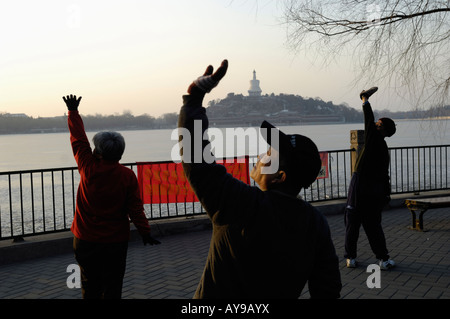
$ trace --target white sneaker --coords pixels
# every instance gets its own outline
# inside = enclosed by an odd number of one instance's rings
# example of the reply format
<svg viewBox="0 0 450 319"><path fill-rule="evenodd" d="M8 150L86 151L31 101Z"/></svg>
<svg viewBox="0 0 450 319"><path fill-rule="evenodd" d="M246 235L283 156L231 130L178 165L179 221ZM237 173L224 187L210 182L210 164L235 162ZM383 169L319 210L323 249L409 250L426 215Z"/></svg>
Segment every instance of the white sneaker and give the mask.
<svg viewBox="0 0 450 319"><path fill-rule="evenodd" d="M379 261L379 265L381 270L387 270L392 268L395 267L395 262L391 259L387 259L389 260L384 261L380 259Z"/></svg>
<svg viewBox="0 0 450 319"><path fill-rule="evenodd" d="M356 268L357 266L356 260L354 259L346 259L346 264L347 268Z"/></svg>

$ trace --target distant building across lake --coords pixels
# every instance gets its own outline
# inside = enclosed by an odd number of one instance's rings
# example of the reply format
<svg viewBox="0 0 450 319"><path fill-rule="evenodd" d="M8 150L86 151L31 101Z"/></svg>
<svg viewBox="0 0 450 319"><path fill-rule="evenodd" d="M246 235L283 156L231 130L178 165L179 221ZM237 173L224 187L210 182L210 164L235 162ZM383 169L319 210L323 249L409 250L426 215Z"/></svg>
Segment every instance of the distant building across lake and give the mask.
<svg viewBox="0 0 450 319"><path fill-rule="evenodd" d="M19 118L24 118L29 117L26 114L22 113L3 113L5 114L1 114L6 117Z"/></svg>
<svg viewBox="0 0 450 319"><path fill-rule="evenodd" d="M253 70L253 77L250 81L250 86L247 97L241 94L229 93L225 99L212 101L207 109L209 120L211 126L225 127L242 126L259 126L263 120L267 120L276 125L293 125L312 124L335 123L343 123L347 121L341 109L330 102L325 102L319 99L305 99L299 96L284 94L277 95L273 94L267 95L263 95L260 85L260 80L257 79L255 70Z"/></svg>
<svg viewBox="0 0 450 319"><path fill-rule="evenodd" d="M260 81L256 79L256 72L254 69L253 74L253 78L254 79L250 80L250 88L248 91L250 97L260 97L262 91L259 84L260 84Z"/></svg>

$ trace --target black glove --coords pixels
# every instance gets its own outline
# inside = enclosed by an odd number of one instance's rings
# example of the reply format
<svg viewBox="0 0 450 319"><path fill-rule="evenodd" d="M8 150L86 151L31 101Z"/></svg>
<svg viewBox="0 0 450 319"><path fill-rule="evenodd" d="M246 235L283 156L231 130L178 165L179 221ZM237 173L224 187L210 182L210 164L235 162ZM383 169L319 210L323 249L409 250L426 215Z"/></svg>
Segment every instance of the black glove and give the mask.
<svg viewBox="0 0 450 319"><path fill-rule="evenodd" d="M157 240L152 237L151 237L150 233L149 233L142 235L143 244L146 245L146 244L155 245L161 244L161 242Z"/></svg>
<svg viewBox="0 0 450 319"><path fill-rule="evenodd" d="M77 100L76 95L67 95L67 97L63 97L64 102L65 102L67 107L69 111L77 111L78 109L79 104L82 97L80 96Z"/></svg>

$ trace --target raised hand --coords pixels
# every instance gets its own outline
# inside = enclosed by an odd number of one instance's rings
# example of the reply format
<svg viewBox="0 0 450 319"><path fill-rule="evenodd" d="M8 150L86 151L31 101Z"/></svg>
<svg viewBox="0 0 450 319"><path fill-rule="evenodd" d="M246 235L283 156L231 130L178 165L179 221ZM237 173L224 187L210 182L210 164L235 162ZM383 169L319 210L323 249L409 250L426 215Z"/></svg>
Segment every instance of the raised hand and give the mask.
<svg viewBox="0 0 450 319"><path fill-rule="evenodd" d="M76 95L72 95L73 94L69 95L65 96L67 97L63 97L63 99L69 111L77 111L78 109L79 104L82 97L81 96L77 99Z"/></svg>
<svg viewBox="0 0 450 319"><path fill-rule="evenodd" d="M227 71L228 65L228 60L223 60L221 65L214 74L213 71L214 69L212 65L209 65L203 75L196 79L189 87L187 91L189 94L200 93L204 94L205 93L209 93L219 82L225 75Z"/></svg>

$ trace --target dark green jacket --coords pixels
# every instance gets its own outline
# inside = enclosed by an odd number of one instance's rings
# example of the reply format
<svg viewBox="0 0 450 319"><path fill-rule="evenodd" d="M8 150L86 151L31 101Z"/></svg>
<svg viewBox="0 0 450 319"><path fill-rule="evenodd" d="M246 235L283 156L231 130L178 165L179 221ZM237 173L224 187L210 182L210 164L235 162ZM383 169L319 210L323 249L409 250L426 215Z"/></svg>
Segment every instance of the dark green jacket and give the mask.
<svg viewBox="0 0 450 319"><path fill-rule="evenodd" d="M308 281L311 298L336 298L340 297L341 283L338 261L327 221L323 215L309 204L297 198L275 191L261 191L258 187L250 186L232 177L222 165L204 162L194 163L194 152L188 152L187 147L195 147L193 139L184 138L182 154L183 165L187 178L211 220L213 229L209 252L203 274L195 294L194 298L298 298ZM178 126L190 132L191 137L194 137L194 120L200 120L202 124L202 132L209 126L205 110L202 106L203 95L199 96L185 95L183 98L184 104L180 112ZM209 151L210 146L208 140L196 140L197 144Z"/></svg>

